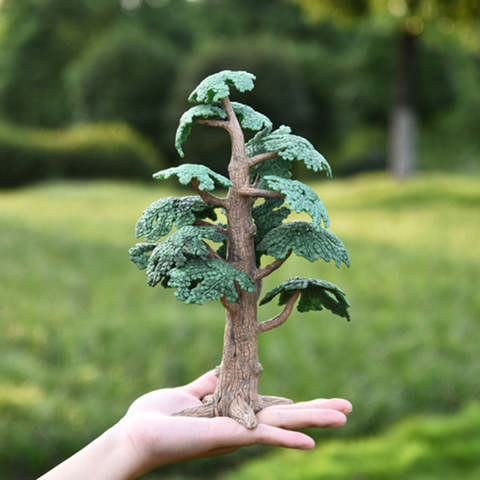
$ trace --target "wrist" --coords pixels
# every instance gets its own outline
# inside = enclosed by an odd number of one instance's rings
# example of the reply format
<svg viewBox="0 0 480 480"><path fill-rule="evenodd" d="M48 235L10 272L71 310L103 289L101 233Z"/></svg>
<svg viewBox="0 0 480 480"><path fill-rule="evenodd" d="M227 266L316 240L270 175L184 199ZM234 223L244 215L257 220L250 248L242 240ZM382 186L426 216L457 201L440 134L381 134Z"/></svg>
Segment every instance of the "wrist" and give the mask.
<svg viewBox="0 0 480 480"><path fill-rule="evenodd" d="M88 477L97 480L132 480L141 476L145 471L143 462L125 428L123 421L120 421L105 432L102 436L96 439L100 441L100 447L98 452L101 456L101 460L98 462L101 466L96 477Z"/></svg>
<svg viewBox="0 0 480 480"><path fill-rule="evenodd" d="M44 475L38 480L83 480L87 479L92 480L132 480L137 478L143 473L142 464L121 422L119 422L74 455Z"/></svg>

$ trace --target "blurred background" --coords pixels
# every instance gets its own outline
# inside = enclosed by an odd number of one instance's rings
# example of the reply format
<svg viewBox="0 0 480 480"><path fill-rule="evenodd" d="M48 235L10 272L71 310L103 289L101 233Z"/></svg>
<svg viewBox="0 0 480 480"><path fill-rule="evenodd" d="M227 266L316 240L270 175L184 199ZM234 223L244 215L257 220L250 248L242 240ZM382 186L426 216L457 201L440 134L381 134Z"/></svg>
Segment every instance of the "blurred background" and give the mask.
<svg viewBox="0 0 480 480"><path fill-rule="evenodd" d="M332 165L334 180L308 179L323 201L332 219L332 230L344 241L353 263L350 269L292 259L271 278L272 286L299 272L334 282L346 291L353 307L350 325L325 313L296 315L285 325L261 339L262 392L300 399L322 396L348 397L356 406L347 427L337 432L313 432L320 446L313 452L297 454L258 447L225 458L188 463L162 470L162 478L360 479L480 478L480 365L478 360L480 301L478 294L480 258L480 2L476 0L345 0L338 2L311 0L0 0L0 478L36 478L117 421L136 397L154 388L184 384L217 364L221 355L224 311L220 305L188 306L175 300L172 291L148 288L144 274L129 262L127 249L135 244L134 225L144 208L161 196L188 194L172 183L153 182L151 173L180 163L173 141L179 118L188 107L187 96L206 75L225 69L252 71L257 77L254 91L233 97L267 115L277 127L284 124L311 141ZM230 152L226 135L198 125L185 145L186 160L224 173ZM267 318L278 313L270 303L259 312ZM305 179L305 170L297 168L297 177Z"/></svg>

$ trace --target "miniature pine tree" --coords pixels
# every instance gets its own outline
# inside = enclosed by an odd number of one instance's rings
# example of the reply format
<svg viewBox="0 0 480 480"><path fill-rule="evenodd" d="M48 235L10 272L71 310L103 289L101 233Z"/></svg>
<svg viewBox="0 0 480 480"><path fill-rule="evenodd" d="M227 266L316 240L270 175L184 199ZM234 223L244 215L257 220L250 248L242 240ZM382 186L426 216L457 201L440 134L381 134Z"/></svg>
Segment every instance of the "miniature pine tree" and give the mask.
<svg viewBox="0 0 480 480"><path fill-rule="evenodd" d="M183 158L182 144L187 139L194 123L226 129L231 139L231 156L228 166L229 179L214 172L205 166L188 164L158 172L153 177L162 180L176 175L181 184L192 184L198 195L180 198L172 197L157 200L145 210L136 227L136 237L144 236L148 243L140 243L130 249L131 259L142 269L146 269L149 285L176 288L176 297L184 302L201 304L206 300L220 300L227 313L222 361L216 371L218 378L217 390L201 406L181 411L180 415L212 417L228 415L250 429L257 425L256 413L267 406L291 401L281 398L258 395L258 377L263 369L258 361L257 336L283 324L290 315L298 299L297 309L301 312L326 309L349 320L349 304L342 289L326 281L297 277L290 279L266 294L259 303L263 279L281 266L292 252L313 262L321 258L328 262L332 259L338 267L343 263L349 265L348 254L341 240L328 230L329 218L325 208L313 189L292 178L291 167L293 161L303 161L307 168L331 175L329 164L307 140L292 134L286 125L274 130L270 120L247 105L229 101L231 87L243 92L253 89L255 76L246 72L222 71L203 80L189 97L190 101L200 103L183 114L176 135L176 148ZM258 321L257 305L268 302L278 295L283 310L270 320ZM293 211L307 213L312 220L284 222ZM243 128L257 132L250 141L245 142ZM224 197L211 193L217 186L229 189ZM216 213L219 209L225 214L227 224L218 223ZM262 267L262 259L266 256L271 259Z"/></svg>

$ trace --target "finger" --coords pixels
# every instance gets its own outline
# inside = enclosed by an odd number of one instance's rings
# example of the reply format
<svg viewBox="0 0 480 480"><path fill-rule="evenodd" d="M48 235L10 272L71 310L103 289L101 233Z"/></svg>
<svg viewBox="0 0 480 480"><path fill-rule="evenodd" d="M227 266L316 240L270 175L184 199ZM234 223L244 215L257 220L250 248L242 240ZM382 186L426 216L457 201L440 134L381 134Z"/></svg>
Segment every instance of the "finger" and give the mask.
<svg viewBox="0 0 480 480"><path fill-rule="evenodd" d="M256 439L255 443L271 446L273 446L305 450L313 449L315 447L315 443L313 439L307 435L302 433L283 429L260 423L254 431L256 435Z"/></svg>
<svg viewBox="0 0 480 480"><path fill-rule="evenodd" d="M217 377L213 370L203 375L192 382L182 387L181 386L182 390L200 399L214 392L217 384Z"/></svg>
<svg viewBox="0 0 480 480"><path fill-rule="evenodd" d="M320 428L336 428L345 425L347 419L344 413L334 409L314 408L289 409L281 408L276 409L272 408L263 410L257 414L258 420L262 423L267 424L271 426L294 430L313 427Z"/></svg>
<svg viewBox="0 0 480 480"><path fill-rule="evenodd" d="M342 399L335 398L331 399L317 399L309 401L304 402L300 402L292 404L276 405L268 407L264 410L274 409L278 409L291 410L316 408L321 409L328 409L337 410L345 414L350 414L353 408L352 405L349 401Z"/></svg>
<svg viewBox="0 0 480 480"><path fill-rule="evenodd" d="M218 417L211 420L211 426L215 426L211 431L210 439L215 439L210 446L212 451L224 448L228 445L228 448L237 448L259 444L289 448L302 449L313 449L316 443L308 435L298 432L288 430L265 424L260 424L254 429L248 429L240 425L234 420L224 417Z"/></svg>
<svg viewBox="0 0 480 480"><path fill-rule="evenodd" d="M348 400L337 398L333 398L331 399L323 399L318 402L319 406L322 408L334 409L342 412L347 415L352 412L353 408L352 404Z"/></svg>

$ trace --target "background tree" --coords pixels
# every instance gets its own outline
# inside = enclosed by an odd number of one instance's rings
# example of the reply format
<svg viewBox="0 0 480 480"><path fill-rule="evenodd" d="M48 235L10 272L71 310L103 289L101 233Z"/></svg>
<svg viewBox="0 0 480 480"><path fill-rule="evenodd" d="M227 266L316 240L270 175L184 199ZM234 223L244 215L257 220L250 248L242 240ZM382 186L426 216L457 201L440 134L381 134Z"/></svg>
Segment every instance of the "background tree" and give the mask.
<svg viewBox="0 0 480 480"><path fill-rule="evenodd" d="M259 396L258 391L258 377L263 369L258 361L257 336L279 326L286 321L297 301L299 311L321 310L325 308L342 317L349 319L348 303L342 290L327 281L298 277L291 278L265 295L259 304L267 303L279 295L279 305L285 305L280 314L268 320L258 321L257 306L262 288L262 281L285 262L292 252L309 260L333 260L338 267L343 263L349 265L348 254L341 240L328 230L329 218L322 202L311 188L291 178L292 161L303 161L309 169L331 175L330 166L308 141L292 134L290 128L282 126L275 131L268 117L243 104L230 101L230 89L234 87L241 92L253 90L255 76L243 71L223 71L205 78L190 95L189 100L200 103L183 114L176 134L176 148L183 157L182 145L189 135L194 124L220 128L228 132L231 144L231 153L227 178L202 165L186 164L158 172L154 177L162 180L176 175L182 184L192 184L199 196L163 198L155 202L145 210L136 227L136 236L144 236L148 243L141 243L130 249L131 259L147 273L149 284L176 288L176 297L187 303L202 303L206 300L220 300L226 311L226 323L222 361L217 369L218 385L213 397L205 399L204 405L179 413L194 416L230 416L248 428L257 426L256 413L270 404L290 402L284 398ZM300 221L283 222L292 211L308 213L312 222ZM225 197L211 193L217 186L229 188ZM244 128L258 133L245 143ZM216 221L219 208L225 213L226 224ZM263 256L275 257L273 261L262 266ZM167 235L166 239L158 243L153 243ZM171 233L174 224L178 229Z"/></svg>
<svg viewBox="0 0 480 480"><path fill-rule="evenodd" d="M11 122L32 126L57 127L70 123L69 94L65 80L66 67L81 55L83 49L113 21L117 14L117 4L108 0L74 0L67 2L59 0L26 0L22 2L11 0L5 0L0 4L1 24L0 87L0 111Z"/></svg>
<svg viewBox="0 0 480 480"><path fill-rule="evenodd" d="M390 170L396 177L405 178L411 175L417 168L418 111L416 94L417 54L419 37L429 28L436 28L445 33L452 33L457 30L460 36L468 42L478 42L475 32L480 16L480 3L476 0L464 0L453 2L446 0L395 0L387 2L373 2L366 0L349 0L341 2L331 2L323 0L293 0L302 7L311 20L318 20L328 18L347 23L357 19L369 19L372 25L393 31L397 38L396 54L394 54L397 64L394 83L394 96L390 119L389 150L388 161Z"/></svg>
<svg viewBox="0 0 480 480"><path fill-rule="evenodd" d="M178 0L70 1L46 0L18 2L5 0L0 5L0 114L3 121L30 127L62 127L77 123L115 120L128 123L152 141L169 164L176 164L171 139L176 120L185 109L185 100L191 86L212 72L227 69L257 71L260 81L248 97L248 104L261 111L268 111L274 124L282 117L282 109L278 104L278 91L285 92L290 126L315 144L320 141L337 174L351 174L362 170L383 169L387 166L387 133L394 88L392 84L396 62L394 34L407 19L398 17L405 0L382 2L358 2L322 3L331 10L318 13L339 18L363 18L356 29L341 28L338 22L307 22L299 6L290 0L275 0L258 5L255 1L227 0L220 2ZM458 26L468 24L468 19L457 24L434 8L445 2L423 1L422 16L433 5L429 18L423 19L422 42L415 36L416 73L415 115L421 125L418 160L420 168L474 170L478 168L479 137L474 127L480 103L478 92L478 53L456 40L470 30ZM185 151L195 151L196 159L223 174L225 166L221 159L229 147L228 142L213 134L198 135L195 130ZM345 9L350 3L356 8L351 12ZM453 2L452 9L463 3ZM323 2L310 2L317 7Z"/></svg>
<svg viewBox="0 0 480 480"><path fill-rule="evenodd" d="M173 45L157 39L135 25L119 22L104 33L85 53L82 58L70 67L68 73L73 100L75 121L86 122L125 122L160 146L157 140L162 127L161 120L162 105L166 104L166 98L174 72L174 64L178 51Z"/></svg>

